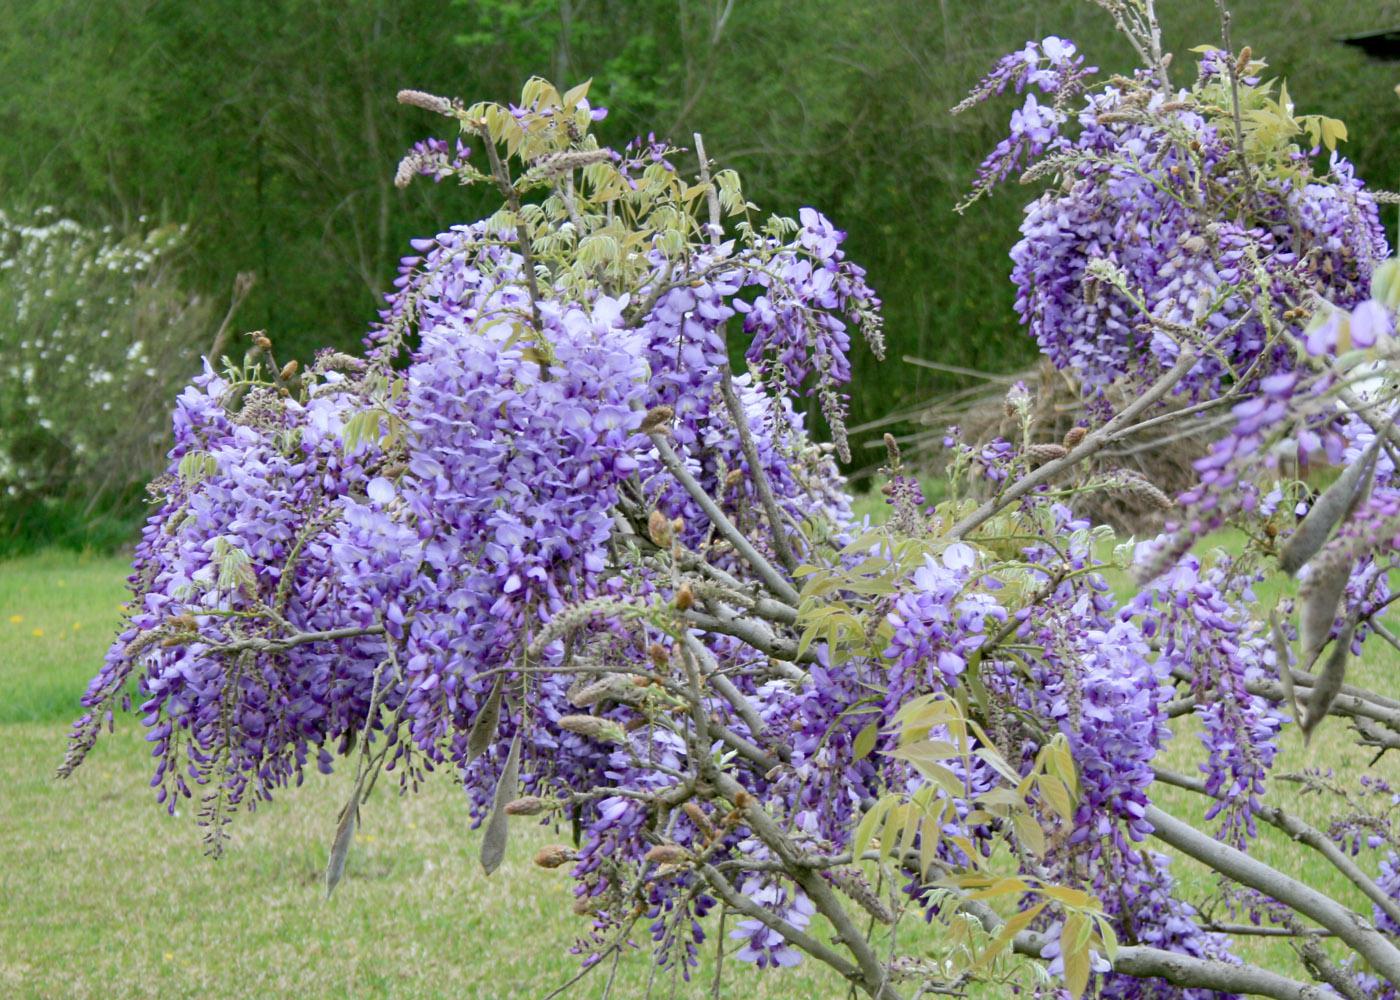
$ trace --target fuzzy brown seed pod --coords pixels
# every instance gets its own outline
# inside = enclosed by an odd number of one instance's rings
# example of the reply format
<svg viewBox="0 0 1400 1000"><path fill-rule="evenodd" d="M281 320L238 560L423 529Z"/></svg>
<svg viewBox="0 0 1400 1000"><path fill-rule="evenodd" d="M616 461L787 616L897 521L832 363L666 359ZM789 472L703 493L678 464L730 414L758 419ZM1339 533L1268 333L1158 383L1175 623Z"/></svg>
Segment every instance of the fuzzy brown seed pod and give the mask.
<svg viewBox="0 0 1400 1000"><path fill-rule="evenodd" d="M694 593L689 583L683 583L676 593L675 600L675 604L676 608L683 611L692 608L696 603Z"/></svg>
<svg viewBox="0 0 1400 1000"><path fill-rule="evenodd" d="M648 533L652 542L660 548L666 549L670 547L673 537L673 531L671 521L658 510L652 510L648 520Z"/></svg>
<svg viewBox="0 0 1400 1000"><path fill-rule="evenodd" d="M503 810L507 815L516 816L535 816L547 810L549 804L539 796L524 796L506 803Z"/></svg>
<svg viewBox="0 0 1400 1000"><path fill-rule="evenodd" d="M674 409L667 405L660 405L648 411L640 427L640 432L649 435L658 433L668 427L674 418Z"/></svg>
<svg viewBox="0 0 1400 1000"><path fill-rule="evenodd" d="M534 864L544 869L555 869L576 859L577 853L566 846L557 844L543 847L534 856Z"/></svg>
<svg viewBox="0 0 1400 1000"><path fill-rule="evenodd" d="M573 714L562 716L557 723L562 729L600 742L622 744L626 743L626 732L620 724L597 716Z"/></svg>
<svg viewBox="0 0 1400 1000"><path fill-rule="evenodd" d="M644 857L643 861L663 865L678 865L686 863L690 858L690 854L684 847L674 844L660 844L650 848Z"/></svg>
<svg viewBox="0 0 1400 1000"><path fill-rule="evenodd" d="M1087 428L1080 426L1074 426L1066 433L1062 442L1062 446L1068 451L1074 448L1083 440L1087 433Z"/></svg>
<svg viewBox="0 0 1400 1000"><path fill-rule="evenodd" d="M1053 444L1034 444L1026 448L1024 453L1027 459L1033 463L1040 464L1062 458L1069 452L1063 445Z"/></svg>
<svg viewBox="0 0 1400 1000"><path fill-rule="evenodd" d="M279 374L279 378L284 381L291 379L297 372L299 368L299 362L295 358L283 366Z"/></svg>
<svg viewBox="0 0 1400 1000"><path fill-rule="evenodd" d="M717 834L717 830L701 806L692 800L684 804L683 811L699 831L708 839L714 839Z"/></svg>
<svg viewBox="0 0 1400 1000"><path fill-rule="evenodd" d="M412 89L404 89L397 92L397 101L402 104L416 107L446 116L453 115L454 105L450 99Z"/></svg>

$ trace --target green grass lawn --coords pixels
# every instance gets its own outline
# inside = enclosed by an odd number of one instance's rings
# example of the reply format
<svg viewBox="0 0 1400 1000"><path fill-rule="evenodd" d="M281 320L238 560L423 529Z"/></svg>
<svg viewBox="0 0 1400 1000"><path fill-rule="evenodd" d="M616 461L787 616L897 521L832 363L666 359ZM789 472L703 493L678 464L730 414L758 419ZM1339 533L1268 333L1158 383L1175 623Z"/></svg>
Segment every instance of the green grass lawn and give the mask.
<svg viewBox="0 0 1400 1000"><path fill-rule="evenodd" d="M331 902L323 902L320 879L337 812L347 793L348 774L317 778L251 815L239 815L227 855L217 862L206 859L190 814L171 819L151 800L149 754L134 717L124 719L71 780L53 779L77 700L119 621L124 565L120 560L49 554L0 564L0 874L0 997L541 997L570 977L578 966L567 950L586 923L572 914L568 875L543 871L528 863L536 848L557 838L549 831L517 823L507 863L489 880L481 874L462 792L444 775L415 798L381 793L368 805L344 881ZM732 998L844 997L839 979L810 962L797 969L753 976L731 962L721 996ZM1350 749L1346 728L1332 719L1305 750L1295 732L1286 733L1279 767L1363 768L1370 755ZM1298 846L1266 829L1255 850L1262 858L1359 907L1359 895ZM1400 697L1400 660L1376 642L1353 678ZM1323 825L1333 806L1277 782L1269 798ZM652 963L638 954L622 964L614 997L642 997ZM1294 963L1288 947L1277 941L1248 940L1239 948L1244 958L1281 968ZM1186 794L1162 788L1159 801L1178 814L1199 821L1201 804ZM1176 867L1191 896L1206 897L1214 887L1210 878L1182 862ZM708 997L711 967L704 965L696 983L678 985L676 997ZM1192 770L1192 736L1184 731L1170 755L1179 769ZM600 997L605 974L593 974L568 996ZM1400 766L1387 757L1375 770L1400 784ZM909 924L899 932L905 943L926 930ZM665 980L655 995L671 995Z"/></svg>

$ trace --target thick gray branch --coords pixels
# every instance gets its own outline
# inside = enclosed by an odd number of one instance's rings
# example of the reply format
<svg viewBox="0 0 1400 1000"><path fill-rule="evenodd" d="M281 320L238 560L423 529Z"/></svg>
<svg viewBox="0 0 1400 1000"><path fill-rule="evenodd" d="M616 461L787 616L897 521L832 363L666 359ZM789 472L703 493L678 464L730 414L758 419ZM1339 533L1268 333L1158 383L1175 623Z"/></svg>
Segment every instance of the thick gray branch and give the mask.
<svg viewBox="0 0 1400 1000"><path fill-rule="evenodd" d="M1391 981L1400 983L1400 951L1361 916L1314 889L1195 829L1155 806L1148 807L1144 818L1154 827L1155 837L1230 879L1264 893L1331 931L1369 963L1374 970Z"/></svg>

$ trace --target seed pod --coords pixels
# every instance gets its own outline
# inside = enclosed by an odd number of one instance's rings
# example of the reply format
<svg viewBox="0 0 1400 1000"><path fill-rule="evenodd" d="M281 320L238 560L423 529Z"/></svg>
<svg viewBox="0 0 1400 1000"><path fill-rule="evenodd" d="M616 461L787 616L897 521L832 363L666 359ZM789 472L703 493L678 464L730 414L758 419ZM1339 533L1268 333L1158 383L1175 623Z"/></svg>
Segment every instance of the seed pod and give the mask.
<svg viewBox="0 0 1400 1000"><path fill-rule="evenodd" d="M1353 511L1369 491L1374 473L1380 440L1379 435L1359 461L1348 467L1317 499L1296 529L1280 555L1280 568L1290 575L1295 575L1324 545L1335 526Z"/></svg>
<svg viewBox="0 0 1400 1000"><path fill-rule="evenodd" d="M640 432L649 435L661 432L669 425L674 418L674 409L667 405L660 405L648 411L640 427Z"/></svg>
<svg viewBox="0 0 1400 1000"><path fill-rule="evenodd" d="M1349 620L1341 631L1336 640L1328 660L1316 677L1316 683L1311 692L1300 726L1306 745L1310 740L1311 733L1328 713L1344 683L1350 647L1356 626L1356 620Z"/></svg>
<svg viewBox="0 0 1400 1000"><path fill-rule="evenodd" d="M534 856L534 864L545 869L555 869L576 859L577 855L575 851L563 845L556 845L543 846Z"/></svg>
<svg viewBox="0 0 1400 1000"><path fill-rule="evenodd" d="M1295 691L1289 644L1284 635L1276 608L1270 610L1270 625L1273 644L1280 680L1288 710L1296 722L1301 722L1301 714Z"/></svg>
<svg viewBox="0 0 1400 1000"><path fill-rule="evenodd" d="M498 675L485 703L473 721L468 737L467 763L469 764L482 754L494 742L499 722L504 675Z"/></svg>
<svg viewBox="0 0 1400 1000"><path fill-rule="evenodd" d="M1067 451L1071 450L1075 447L1083 440L1087 433L1087 428L1080 426L1075 426L1070 429L1064 437L1062 444Z"/></svg>
<svg viewBox="0 0 1400 1000"><path fill-rule="evenodd" d="M547 810L548 804L544 799L538 796L524 796L506 803L504 810L507 815L514 816L535 816Z"/></svg>
<svg viewBox="0 0 1400 1000"><path fill-rule="evenodd" d="M517 797L521 733L517 730L512 742L493 797L493 809L485 827L480 852L480 863L488 876L498 869L504 858L508 840L508 814L505 805Z"/></svg>
<svg viewBox="0 0 1400 1000"><path fill-rule="evenodd" d="M1314 561L1309 576L1300 589L1301 609L1300 613L1301 663L1310 668L1324 646L1333 627L1352 567L1352 560L1344 557L1324 558Z"/></svg>
<svg viewBox="0 0 1400 1000"><path fill-rule="evenodd" d="M690 859L690 854L684 847L674 844L662 844L651 847L644 857L643 861L664 865L676 865L683 864Z"/></svg>
<svg viewBox="0 0 1400 1000"><path fill-rule="evenodd" d="M673 539L673 531L671 521L658 510L653 510L649 516L648 525L648 534L654 544L663 549L669 548Z"/></svg>

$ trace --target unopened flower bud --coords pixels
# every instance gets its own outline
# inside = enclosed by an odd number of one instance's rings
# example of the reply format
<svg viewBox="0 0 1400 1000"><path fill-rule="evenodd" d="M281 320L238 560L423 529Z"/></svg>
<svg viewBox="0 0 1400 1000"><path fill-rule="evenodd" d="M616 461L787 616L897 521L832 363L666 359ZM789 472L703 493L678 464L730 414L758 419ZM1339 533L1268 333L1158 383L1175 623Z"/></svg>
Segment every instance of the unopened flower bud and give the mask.
<svg viewBox="0 0 1400 1000"><path fill-rule="evenodd" d="M673 538L673 530L671 521L658 510L653 510L649 516L648 525L648 533L651 540L660 548L669 548Z"/></svg>
<svg viewBox="0 0 1400 1000"><path fill-rule="evenodd" d="M703 809L698 803L692 801L685 803L682 810L695 826L705 837L713 839L717 832L713 824Z"/></svg>
<svg viewBox="0 0 1400 1000"><path fill-rule="evenodd" d="M534 857L534 863L541 868L554 869L574 860L577 856L573 850L563 845L556 845L543 846Z"/></svg>
<svg viewBox="0 0 1400 1000"><path fill-rule="evenodd" d="M504 808L505 814L513 816L533 816L544 812L549 805L540 796L523 796L507 803Z"/></svg>
<svg viewBox="0 0 1400 1000"><path fill-rule="evenodd" d="M620 724L607 719L589 715L574 714L562 716L558 723L562 729L600 742L622 744L626 743L626 732Z"/></svg>
<svg viewBox="0 0 1400 1000"><path fill-rule="evenodd" d="M684 847L674 844L662 844L651 847L644 857L644 861L664 865L677 865L685 863L690 858L690 854Z"/></svg>
<svg viewBox="0 0 1400 1000"><path fill-rule="evenodd" d="M641 424L640 432L648 435L660 432L670 424L675 415L672 407L663 404L649 410Z"/></svg>
<svg viewBox="0 0 1400 1000"><path fill-rule="evenodd" d="M399 103L417 107L436 113L448 116L452 115L454 110L453 102L446 98L420 91L407 89L397 92L397 99Z"/></svg>
<svg viewBox="0 0 1400 1000"><path fill-rule="evenodd" d="M1064 446L1056 444L1037 444L1027 447L1024 454L1029 461L1039 464L1064 457L1068 452Z"/></svg>

